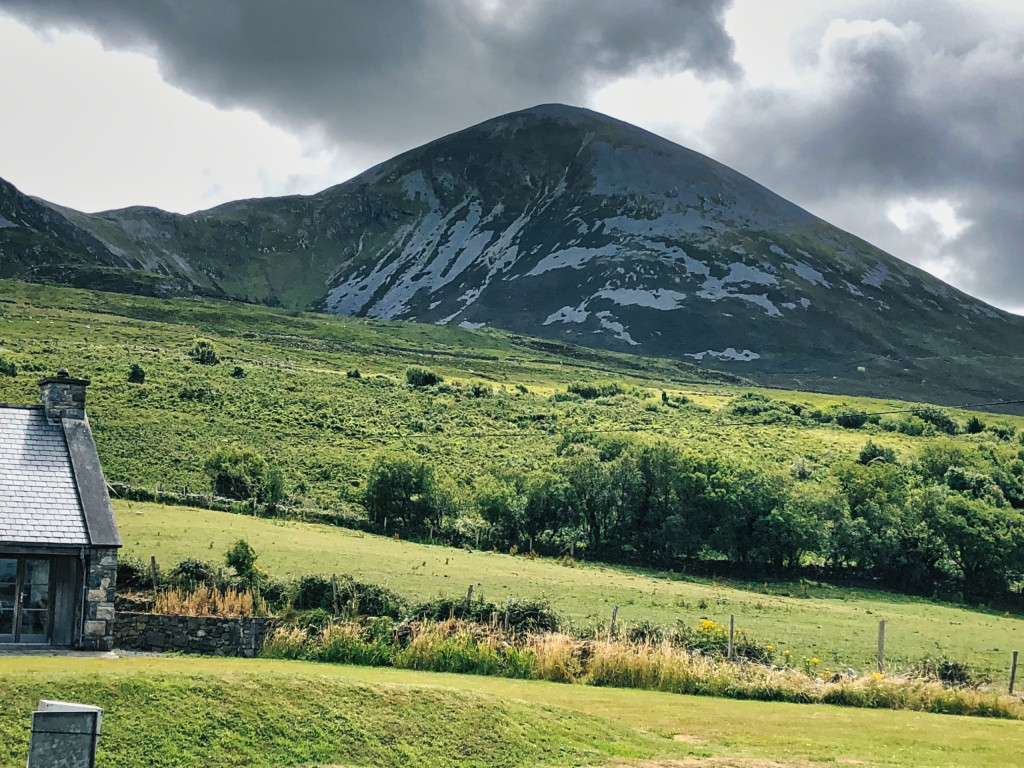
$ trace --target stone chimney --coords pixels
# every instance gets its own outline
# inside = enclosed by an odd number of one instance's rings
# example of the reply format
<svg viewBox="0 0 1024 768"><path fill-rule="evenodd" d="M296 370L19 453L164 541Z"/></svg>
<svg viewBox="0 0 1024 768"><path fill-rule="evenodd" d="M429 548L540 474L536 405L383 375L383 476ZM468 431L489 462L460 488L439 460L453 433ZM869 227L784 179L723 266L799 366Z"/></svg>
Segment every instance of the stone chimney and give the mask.
<svg viewBox="0 0 1024 768"><path fill-rule="evenodd" d="M89 380L70 378L67 369L61 368L55 377L48 377L40 380L41 398L49 423L56 425L60 424L62 419L86 420L85 403L86 388L89 384Z"/></svg>

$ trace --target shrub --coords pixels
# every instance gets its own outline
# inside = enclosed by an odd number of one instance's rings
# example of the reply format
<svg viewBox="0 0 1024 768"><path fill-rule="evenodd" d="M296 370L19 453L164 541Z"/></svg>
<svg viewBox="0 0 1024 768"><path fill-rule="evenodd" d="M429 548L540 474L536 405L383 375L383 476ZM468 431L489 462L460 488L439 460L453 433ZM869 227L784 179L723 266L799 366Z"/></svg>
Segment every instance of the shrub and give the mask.
<svg viewBox="0 0 1024 768"><path fill-rule="evenodd" d="M352 379L361 379L362 377L360 372L358 368L354 368L347 371L346 373L346 377Z"/></svg>
<svg viewBox="0 0 1024 768"><path fill-rule="evenodd" d="M201 584L213 584L216 579L216 572L212 564L195 558L187 558L178 563L170 572L170 577L179 586L192 589Z"/></svg>
<svg viewBox="0 0 1024 768"><path fill-rule="evenodd" d="M230 374L231 377L236 379L245 378L246 374L245 370L240 366L235 366Z"/></svg>
<svg viewBox="0 0 1024 768"><path fill-rule="evenodd" d="M198 402L206 404L215 404L219 399L215 391L209 387L204 385L187 384L179 391L179 398L183 400Z"/></svg>
<svg viewBox="0 0 1024 768"><path fill-rule="evenodd" d="M414 607L411 614L414 618L441 622L452 619L471 621L483 624L490 623L493 619L503 626L507 611L509 631L513 633L534 632L553 632L558 630L561 622L559 617L545 600L511 600L503 606L480 600L467 601L463 598L454 598L442 597Z"/></svg>
<svg viewBox="0 0 1024 768"><path fill-rule="evenodd" d="M443 381L443 377L431 370L423 367L413 366L406 369L405 374L406 380L408 385L418 388L422 388L439 384Z"/></svg>
<svg viewBox="0 0 1024 768"><path fill-rule="evenodd" d="M127 379L128 383L141 384L145 383L146 375L145 371L138 363L133 363L130 368Z"/></svg>
<svg viewBox="0 0 1024 768"><path fill-rule="evenodd" d="M1003 424L988 426L989 431L1001 440L1008 441L1014 437L1016 433L1016 429L1014 426L1010 426Z"/></svg>
<svg viewBox="0 0 1024 768"><path fill-rule="evenodd" d="M960 426L945 410L929 406L916 410L916 416L923 421L931 424L939 431L951 435L959 434Z"/></svg>
<svg viewBox="0 0 1024 768"><path fill-rule="evenodd" d="M272 466L258 453L251 448L236 446L230 446L217 450L206 459L204 468L211 480L215 492L219 495L240 500L255 499L260 502L274 504L280 502L284 496L284 480L280 470Z"/></svg>
<svg viewBox="0 0 1024 768"><path fill-rule="evenodd" d="M143 589L153 586L149 567L140 559L125 555L118 558L116 577L116 583L118 590L131 589Z"/></svg>
<svg viewBox="0 0 1024 768"><path fill-rule="evenodd" d="M412 454L384 454L377 459L371 467L364 491L362 500L372 524L390 529L422 531L429 525L440 527L441 520L454 512L454 502L443 483L439 482L431 465Z"/></svg>
<svg viewBox="0 0 1024 768"><path fill-rule="evenodd" d="M15 377L17 374L18 368L15 362L4 358L0 358L0 375L11 377Z"/></svg>
<svg viewBox="0 0 1024 768"><path fill-rule="evenodd" d="M220 359L212 342L206 339L198 338L194 342L189 354L192 360L201 365L215 365L219 363Z"/></svg>
<svg viewBox="0 0 1024 768"><path fill-rule="evenodd" d="M868 465L874 463L882 463L893 464L897 463L895 451L891 448L887 448L876 444L869 440L861 450L858 457L858 463Z"/></svg>
<svg viewBox="0 0 1024 768"><path fill-rule="evenodd" d="M794 417L800 417L803 413L803 406L784 401L774 400L757 393L745 393L730 403L728 410L733 415L741 417L756 417L767 423L792 421Z"/></svg>
<svg viewBox="0 0 1024 768"><path fill-rule="evenodd" d="M581 399L588 400L603 397L609 397L625 393L625 389L619 382L590 383L582 382L572 382L567 387L567 392L578 395Z"/></svg>
<svg viewBox="0 0 1024 768"><path fill-rule="evenodd" d="M967 423L966 428L966 432L969 434L977 434L983 432L986 427L985 423L976 416L972 416Z"/></svg>
<svg viewBox="0 0 1024 768"><path fill-rule="evenodd" d="M245 539L239 539L225 554L225 564L234 569L238 576L245 580L250 582L254 581L257 573L255 565L258 555Z"/></svg>
<svg viewBox="0 0 1024 768"><path fill-rule="evenodd" d="M834 422L845 429L860 429L868 420L868 414L862 411L850 409L837 411L834 415Z"/></svg>

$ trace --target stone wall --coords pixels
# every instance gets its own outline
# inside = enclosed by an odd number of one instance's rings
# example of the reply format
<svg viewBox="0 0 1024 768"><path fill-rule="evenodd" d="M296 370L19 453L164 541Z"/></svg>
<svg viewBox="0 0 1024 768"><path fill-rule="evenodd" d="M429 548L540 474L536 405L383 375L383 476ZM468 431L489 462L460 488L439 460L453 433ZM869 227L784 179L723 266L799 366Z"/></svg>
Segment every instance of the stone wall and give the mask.
<svg viewBox="0 0 1024 768"><path fill-rule="evenodd" d="M114 617L114 606L118 553L117 548L95 548L90 551L87 562L85 612L83 619L83 629L80 647L87 650L109 651L113 648L115 624Z"/></svg>
<svg viewBox="0 0 1024 768"><path fill-rule="evenodd" d="M114 646L119 649L162 652L171 651L224 656L237 656L252 657L258 654L273 623L272 618L238 618L175 616L158 614L119 612L114 629Z"/></svg>

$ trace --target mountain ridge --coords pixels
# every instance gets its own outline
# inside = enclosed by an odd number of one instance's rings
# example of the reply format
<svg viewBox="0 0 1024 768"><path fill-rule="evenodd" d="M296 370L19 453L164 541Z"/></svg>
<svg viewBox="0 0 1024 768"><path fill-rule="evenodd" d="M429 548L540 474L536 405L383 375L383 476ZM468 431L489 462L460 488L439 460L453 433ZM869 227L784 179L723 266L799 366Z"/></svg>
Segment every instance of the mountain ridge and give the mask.
<svg viewBox="0 0 1024 768"><path fill-rule="evenodd" d="M488 326L590 346L699 362L771 384L799 385L801 377L826 388L878 375L914 394L934 392L998 398L1024 383L1016 368L1024 320L989 306L822 220L733 169L645 130L592 111L561 105L543 105L497 117L410 150L316 194L234 201L186 215L140 206L89 214L49 205L67 224L20 219L0 230L0 275L159 295L191 293L368 317L478 327ZM18 209L9 193L0 195L0 218ZM962 379L940 385L934 377Z"/></svg>

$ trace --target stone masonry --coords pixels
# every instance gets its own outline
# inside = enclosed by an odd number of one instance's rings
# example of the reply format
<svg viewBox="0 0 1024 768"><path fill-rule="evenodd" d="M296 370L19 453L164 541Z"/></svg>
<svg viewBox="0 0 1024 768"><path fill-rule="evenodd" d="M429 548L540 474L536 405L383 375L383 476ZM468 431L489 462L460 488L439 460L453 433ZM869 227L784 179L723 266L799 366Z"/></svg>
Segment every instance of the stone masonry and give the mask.
<svg viewBox="0 0 1024 768"><path fill-rule="evenodd" d="M222 656L254 657L260 652L267 635L273 625L273 618L250 618L200 617L142 613L120 612L114 631L114 644L118 649L152 651L156 652L171 651Z"/></svg>
<svg viewBox="0 0 1024 768"><path fill-rule="evenodd" d="M85 420L86 416L85 411L86 387L91 383L87 380L70 378L66 369L60 369L57 377L45 378L40 383L42 401L45 407L46 417L51 424L59 424L62 418Z"/></svg>
<svg viewBox="0 0 1024 768"><path fill-rule="evenodd" d="M88 650L109 651L114 647L114 605L116 582L117 558L118 553L116 548L96 548L90 552L87 562L85 612L81 647Z"/></svg>

